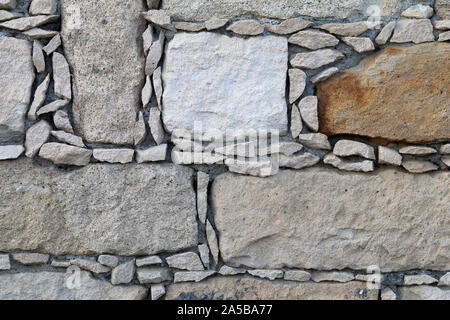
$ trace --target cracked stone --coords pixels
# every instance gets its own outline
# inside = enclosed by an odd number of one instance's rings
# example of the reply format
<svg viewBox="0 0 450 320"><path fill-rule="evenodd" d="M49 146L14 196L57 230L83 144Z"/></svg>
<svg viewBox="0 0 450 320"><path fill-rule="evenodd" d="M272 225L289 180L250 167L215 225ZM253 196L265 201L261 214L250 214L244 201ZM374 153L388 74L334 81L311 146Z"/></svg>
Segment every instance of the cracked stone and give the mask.
<svg viewBox="0 0 450 320"><path fill-rule="evenodd" d="M315 84L322 81L326 80L335 74L339 72L339 69L335 67L331 67L317 74L316 76L312 77L311 82Z"/></svg>
<svg viewBox="0 0 450 320"><path fill-rule="evenodd" d="M217 271L213 271L207 270L209 271L192 271L176 272L174 276L174 283L187 282L200 282L205 279L215 274L216 272Z"/></svg>
<svg viewBox="0 0 450 320"><path fill-rule="evenodd" d="M34 95L33 101L29 110L28 115L28 119L32 121L36 121L37 119L37 111L41 108L45 101L50 82L50 74L48 74L44 80L42 82L37 88Z"/></svg>
<svg viewBox="0 0 450 320"><path fill-rule="evenodd" d="M308 49L315 50L327 47L333 47L339 44L339 39L331 35L323 32L317 31L307 30L305 31L301 31L293 35L287 40L291 43Z"/></svg>
<svg viewBox="0 0 450 320"><path fill-rule="evenodd" d="M207 221L206 226L206 231L208 244L213 258L213 261L212 261L214 265L217 265L219 261L219 249L217 235L214 229L209 221Z"/></svg>
<svg viewBox="0 0 450 320"><path fill-rule="evenodd" d="M49 42L43 49L46 53L48 55L52 54L55 50L56 51L61 44L61 38L59 32L55 37L52 38Z"/></svg>
<svg viewBox="0 0 450 320"><path fill-rule="evenodd" d="M146 60L145 65L145 73L147 76L151 76L156 69L162 56L164 48L165 37L163 32L160 32L158 39L158 40L154 41L149 49Z"/></svg>
<svg viewBox="0 0 450 320"><path fill-rule="evenodd" d="M199 252L200 256L202 262L204 267L207 269L209 269L210 261L210 252L209 248L207 244L200 244L198 247Z"/></svg>

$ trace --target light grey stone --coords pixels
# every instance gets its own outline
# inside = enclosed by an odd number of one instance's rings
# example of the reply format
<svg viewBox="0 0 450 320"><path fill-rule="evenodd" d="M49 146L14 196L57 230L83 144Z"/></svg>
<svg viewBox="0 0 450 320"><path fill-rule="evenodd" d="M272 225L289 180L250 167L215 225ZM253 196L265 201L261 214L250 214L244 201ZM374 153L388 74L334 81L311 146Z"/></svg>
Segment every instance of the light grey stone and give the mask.
<svg viewBox="0 0 450 320"><path fill-rule="evenodd" d="M20 31L24 31L29 30L34 28L48 23L57 21L60 17L57 15L37 15L39 16L28 17L24 17L15 19L0 23L0 27L3 27L9 29Z"/></svg>
<svg viewBox="0 0 450 320"><path fill-rule="evenodd" d="M58 170L57 168L40 166L27 159L0 162L2 213L0 220L0 252L21 251L41 251L55 256L70 255L100 254L107 253L122 256L134 256L151 255L161 252L175 252L198 246L198 228L196 220L195 195L192 184L193 174L192 169L170 164L154 164L150 165L92 164L77 170Z"/></svg>
<svg viewBox="0 0 450 320"><path fill-rule="evenodd" d="M13 259L21 264L26 265L31 265L46 264L48 261L50 257L48 254L32 253L15 253L11 255Z"/></svg>
<svg viewBox="0 0 450 320"><path fill-rule="evenodd" d="M0 143L8 144L15 143L22 143L25 132L25 115L31 99L32 87L35 77L32 56L32 47L29 41L12 38L4 36L0 38L0 86L2 94L0 94Z"/></svg>
<svg viewBox="0 0 450 320"><path fill-rule="evenodd" d="M44 56L43 51L43 47L41 43L39 41L35 40L33 43L33 63L38 73L45 71L45 67L46 65Z"/></svg>
<svg viewBox="0 0 450 320"><path fill-rule="evenodd" d="M378 160L380 164L384 164L397 166L401 166L402 162L402 157L400 153L395 150L391 148L380 146L378 148Z"/></svg>
<svg viewBox="0 0 450 320"><path fill-rule="evenodd" d="M434 21L434 25L435 29L440 30L450 30L450 19L446 20L442 20Z"/></svg>
<svg viewBox="0 0 450 320"><path fill-rule="evenodd" d="M52 59L53 67L53 74L55 95L62 99L71 100L72 96L71 89L71 77L68 62L62 54L55 52Z"/></svg>
<svg viewBox="0 0 450 320"><path fill-rule="evenodd" d="M391 37L395 28L397 22L393 21L391 22L390 22L385 26L383 28L376 38L375 41L378 45L382 45L386 44Z"/></svg>
<svg viewBox="0 0 450 320"><path fill-rule="evenodd" d="M224 265L220 268L219 273L220 274L224 276L229 276L233 275L242 274L246 273L246 270L237 268L235 268Z"/></svg>
<svg viewBox="0 0 450 320"><path fill-rule="evenodd" d="M422 275L405 275L404 278L404 285L410 286L413 285L424 285L438 283L438 280L430 276L425 274L420 274Z"/></svg>
<svg viewBox="0 0 450 320"><path fill-rule="evenodd" d="M308 49L315 50L327 47L334 47L339 43L339 39L338 39L332 35L323 32L317 31L307 30L305 31L301 31L293 35L287 40L291 43Z"/></svg>
<svg viewBox="0 0 450 320"><path fill-rule="evenodd" d="M205 26L208 31L215 30L223 27L227 24L229 20L227 19L222 19L213 17L205 22Z"/></svg>
<svg viewBox="0 0 450 320"><path fill-rule="evenodd" d="M37 88L34 95L33 101L30 108L28 112L28 119L32 121L36 121L37 119L37 112L40 107L44 104L49 86L50 82L50 74L48 74L44 80L42 82Z"/></svg>
<svg viewBox="0 0 450 320"><path fill-rule="evenodd" d="M209 268L210 262L210 251L207 244L200 244L198 247L199 254L204 267L207 269Z"/></svg>
<svg viewBox="0 0 450 320"><path fill-rule="evenodd" d="M278 174L279 167L278 162L272 158L254 159L248 159L244 160L238 159L231 159L229 158L225 160L225 164L231 172L238 173L244 175L248 175L260 177L266 177Z"/></svg>
<svg viewBox="0 0 450 320"><path fill-rule="evenodd" d="M23 153L25 150L23 146L21 145L9 145L5 146L0 146L0 161L5 160L16 159L20 157Z"/></svg>
<svg viewBox="0 0 450 320"><path fill-rule="evenodd" d="M111 268L115 268L118 265L119 261L118 257L111 255L100 255L98 258L98 262L101 263L101 264Z"/></svg>
<svg viewBox="0 0 450 320"><path fill-rule="evenodd" d="M331 272L313 271L311 275L311 279L315 282L331 281L332 282L340 282L342 283L349 282L355 279L355 277L353 273L349 272L339 272L335 271Z"/></svg>
<svg viewBox="0 0 450 320"><path fill-rule="evenodd" d="M15 9L17 5L17 1L15 0L0 0L0 9Z"/></svg>
<svg viewBox="0 0 450 320"><path fill-rule="evenodd" d="M217 272L215 271L207 270L209 271L191 271L175 272L174 279L174 283L185 282L199 282L215 274Z"/></svg>
<svg viewBox="0 0 450 320"><path fill-rule="evenodd" d="M149 49L146 60L145 67L145 73L147 76L151 76L156 69L162 56L164 50L165 36L163 32L161 31L159 35L158 40L154 41Z"/></svg>
<svg viewBox="0 0 450 320"><path fill-rule="evenodd" d="M204 270L204 267L201 261L199 256L196 253L192 252L185 252L187 253L183 253L171 256L166 258L166 261L171 268L180 269L191 271L200 271Z"/></svg>
<svg viewBox="0 0 450 320"><path fill-rule="evenodd" d="M154 34L152 25L148 25L142 36L143 40L143 45L144 53L147 55L150 48L153 43L153 38Z"/></svg>
<svg viewBox="0 0 450 320"><path fill-rule="evenodd" d="M62 110L58 110L54 113L53 120L54 124L57 129L62 130L66 132L74 134L74 132L67 112Z"/></svg>
<svg viewBox="0 0 450 320"><path fill-rule="evenodd" d="M433 163L429 161L415 160L410 160L408 161L404 161L402 162L402 166L408 171L412 173L424 173L434 171L439 169L439 167Z"/></svg>
<svg viewBox="0 0 450 320"><path fill-rule="evenodd" d="M299 68L312 69L316 69L321 67L335 62L344 58L344 55L338 51L331 49L322 49L317 51L302 53L296 53L290 61L290 64L294 67Z"/></svg>
<svg viewBox="0 0 450 320"><path fill-rule="evenodd" d="M141 99L141 93L144 76L144 65L145 61L143 53L141 38L146 26L146 22L141 15L145 8L144 2L140 0L121 1L115 2L113 6L109 0L86 1L72 0L61 1L62 18L61 36L63 41L65 55L73 71L73 77L74 97L72 111L75 131L86 141L90 143L102 143L122 145L130 145L134 143L134 126ZM94 65L98 72L93 72ZM102 17L99 22L99 11ZM75 22L81 17L80 23ZM79 9L80 17L76 13Z"/></svg>
<svg viewBox="0 0 450 320"><path fill-rule="evenodd" d="M25 147L26 151L25 155L30 158L32 158L37 155L39 151L43 144L47 142L50 136L51 131L51 127L49 123L44 120L42 120L35 124L27 130L26 136Z"/></svg>
<svg viewBox="0 0 450 320"><path fill-rule="evenodd" d="M388 287L382 289L381 294L381 300L397 300L397 296L393 290Z"/></svg>
<svg viewBox="0 0 450 320"><path fill-rule="evenodd" d="M288 70L290 87L289 92L289 103L291 104L295 102L303 93L305 89L306 85L306 77L307 79L306 73L299 69L294 68Z"/></svg>
<svg viewBox="0 0 450 320"><path fill-rule="evenodd" d="M334 147L333 152L335 155L343 157L354 156L360 156L371 160L375 160L375 152L373 147L369 145L357 141L342 139L337 142Z"/></svg>
<svg viewBox="0 0 450 320"><path fill-rule="evenodd" d="M313 149L316 149L331 150L331 146L326 135L319 133L311 133L307 134L300 134L298 137L299 142L303 144L303 145Z"/></svg>
<svg viewBox="0 0 450 320"><path fill-rule="evenodd" d="M22 17L22 14L14 12L12 12L5 10L0 10L0 22L11 20L13 19Z"/></svg>
<svg viewBox="0 0 450 320"><path fill-rule="evenodd" d="M343 42L359 53L363 53L375 50L375 47L371 39L366 37L343 37L342 40Z"/></svg>
<svg viewBox="0 0 450 320"><path fill-rule="evenodd" d="M280 154L282 154L286 156L291 156L300 151L303 149L303 145L300 144L295 142L281 142L280 141L278 150Z"/></svg>
<svg viewBox="0 0 450 320"><path fill-rule="evenodd" d="M394 169L381 169L374 175L362 173L345 173L325 168L311 168L300 171L282 170L275 176L263 179L229 174L220 175L214 180L211 193L212 210L220 237L220 253L225 264L235 267L247 266L253 268L277 269L282 267L321 270L340 270L345 269L362 270L372 265L378 265L383 272L419 269L426 270L450 270L449 245L445 238L448 227L448 182L450 172L444 171L430 175L414 175ZM397 241L400 232L403 241ZM396 228L385 228L386 224Z"/></svg>
<svg viewBox="0 0 450 320"><path fill-rule="evenodd" d="M233 22L227 29L229 31L231 31L237 34L244 35L248 35L255 36L263 33L264 32L264 28L258 21L254 20L241 20Z"/></svg>
<svg viewBox="0 0 450 320"><path fill-rule="evenodd" d="M433 147L413 146L406 146L399 149L400 154L405 154L419 156L424 156L433 154L437 153L436 149L432 148Z"/></svg>
<svg viewBox="0 0 450 320"><path fill-rule="evenodd" d="M399 300L450 300L450 290L431 286L424 285L420 286L400 287L398 288L399 294Z"/></svg>
<svg viewBox="0 0 450 320"><path fill-rule="evenodd" d="M75 146L83 148L87 147L83 144L83 140L79 137L73 134L65 132L66 131L52 131L51 134L54 137L58 140L65 143Z"/></svg>
<svg viewBox="0 0 450 320"><path fill-rule="evenodd" d="M248 273L253 276L265 279L268 279L272 281L276 279L284 278L283 277L283 271L279 270L248 270Z"/></svg>
<svg viewBox="0 0 450 320"><path fill-rule="evenodd" d="M8 254L1 254L0 257L0 271L10 270L11 267L10 263L10 259Z"/></svg>
<svg viewBox="0 0 450 320"><path fill-rule="evenodd" d="M394 33L390 41L394 43L403 43L412 42L416 44L426 42L431 42L435 40L433 32L433 26L429 19L402 19L397 22L394 31Z"/></svg>
<svg viewBox="0 0 450 320"><path fill-rule="evenodd" d="M311 78L311 82L315 84L319 82L327 80L329 78L335 74L339 72L339 69L335 67L331 67L319 73L315 76Z"/></svg>
<svg viewBox="0 0 450 320"><path fill-rule="evenodd" d="M154 24L170 31L176 32L176 30L172 24L171 23L171 18L167 11L163 10L150 10L148 11L143 13L143 17L150 22Z"/></svg>
<svg viewBox="0 0 450 320"><path fill-rule="evenodd" d="M55 268L67 268L71 266L70 261L58 261L54 260L51 262L51 266Z"/></svg>
<svg viewBox="0 0 450 320"><path fill-rule="evenodd" d="M435 6L436 13L440 18L445 19L450 19L450 4L448 0L436 0L434 8Z"/></svg>
<svg viewBox="0 0 450 320"><path fill-rule="evenodd" d="M39 28L33 28L23 32L21 32L25 35L33 39L40 39L51 38L58 34L58 31L46 30Z"/></svg>
<svg viewBox="0 0 450 320"><path fill-rule="evenodd" d="M174 27L178 30L193 32L197 32L205 29L205 27L204 23L200 23L184 22L175 22L174 25Z"/></svg>
<svg viewBox="0 0 450 320"><path fill-rule="evenodd" d="M156 284L151 286L151 299L153 300L157 300L164 296L166 292L165 287L163 284Z"/></svg>
<svg viewBox="0 0 450 320"><path fill-rule="evenodd" d="M450 272L447 273L439 279L438 287L439 286L450 286Z"/></svg>
<svg viewBox="0 0 450 320"><path fill-rule="evenodd" d="M43 114L50 113L57 111L62 108L66 106L69 102L68 100L63 99L61 100L57 100L50 103L38 109L36 115L39 116Z"/></svg>
<svg viewBox="0 0 450 320"><path fill-rule="evenodd" d="M440 42L449 41L450 39L450 31L446 31L448 32L443 32L439 34L438 41Z"/></svg>
<svg viewBox="0 0 450 320"><path fill-rule="evenodd" d="M445 156L447 157L442 157L441 160L447 167L450 167L450 156Z"/></svg>
<svg viewBox="0 0 450 320"><path fill-rule="evenodd" d="M428 19L432 17L434 13L434 12L433 8L427 5L419 4L410 7L401 13L401 16L406 18L410 18L423 19L423 18Z"/></svg>
<svg viewBox="0 0 450 320"><path fill-rule="evenodd" d="M290 34L307 28L311 26L313 23L309 21L305 20L301 18L293 18L285 20L278 24L266 24L264 25L265 29L273 33L284 35Z"/></svg>
<svg viewBox="0 0 450 320"><path fill-rule="evenodd" d="M172 280L172 277L170 272L169 269L160 267L149 267L145 268L138 268L137 271L137 277L140 283L143 284L156 284Z"/></svg>
<svg viewBox="0 0 450 320"><path fill-rule="evenodd" d="M297 105L293 104L292 106L291 113L291 125L290 129L291 135L294 139L298 137L302 131L303 129L303 125L300 112Z"/></svg>
<svg viewBox="0 0 450 320"><path fill-rule="evenodd" d="M207 213L208 205L207 199L208 195L209 175L203 172L199 171L197 174L197 211L199 219L204 225L206 222Z"/></svg>
<svg viewBox="0 0 450 320"><path fill-rule="evenodd" d="M75 282L71 283L72 279L69 274L58 272L46 272L28 273L6 274L0 275L0 286L2 289L0 292L0 299L5 300L141 300L147 297L148 291L145 287L133 285L134 286L112 286L108 281L94 279L88 272L82 271L79 275L80 283ZM79 289L68 288L69 283L72 285L79 285Z"/></svg>
<svg viewBox="0 0 450 320"><path fill-rule="evenodd" d="M320 157L314 155L310 153L303 153L305 154L294 156L286 156L282 154L279 155L279 166L283 168L301 169L313 166L320 162Z"/></svg>
<svg viewBox="0 0 450 320"><path fill-rule="evenodd" d="M147 257L141 258L136 259L136 266L138 267L142 267L152 265L161 265L163 262L159 256L151 256Z"/></svg>
<svg viewBox="0 0 450 320"><path fill-rule="evenodd" d="M356 162L352 162L344 160L335 155L331 153L325 156L323 161L326 165L327 164L331 165L341 170L347 171L362 172L370 172L374 171L374 165L373 161L367 160Z"/></svg>
<svg viewBox="0 0 450 320"><path fill-rule="evenodd" d="M150 76L146 76L146 81L141 93L141 97L142 103L143 108L145 108L150 101L153 94L152 84L150 78Z"/></svg>
<svg viewBox="0 0 450 320"><path fill-rule="evenodd" d="M107 273L111 271L111 268L103 265L95 261L86 259L78 258L70 260L70 264L73 265L80 267L80 268L91 272L97 274L102 274Z"/></svg>
<svg viewBox="0 0 450 320"><path fill-rule="evenodd" d="M161 76L161 67L159 67L155 69L153 73L153 83L156 99L157 99L158 107L161 111L162 108L161 101L163 93L163 88Z"/></svg>
<svg viewBox="0 0 450 320"><path fill-rule="evenodd" d="M60 143L51 142L43 145L40 149L39 153L39 157L52 162L58 165L64 165L83 166L87 165L90 161L92 155L92 151L88 149L72 146Z"/></svg>
<svg viewBox="0 0 450 320"><path fill-rule="evenodd" d="M356 37L360 35L370 29L372 29L380 25L381 23L380 21L376 22L362 21L363 22L345 23L332 23L320 25L315 28L318 28L340 36L349 37Z"/></svg>
<svg viewBox="0 0 450 320"><path fill-rule="evenodd" d="M119 163L123 164L132 162L133 161L134 151L133 149L94 149L93 152L93 157L97 160L101 162L115 163Z"/></svg>
<svg viewBox="0 0 450 320"><path fill-rule="evenodd" d="M31 4L29 8L29 13L32 15L52 15L56 13L57 7L57 0L32 0Z"/></svg>
<svg viewBox="0 0 450 320"><path fill-rule="evenodd" d="M257 156L257 141L253 141L238 143L234 143L234 141L233 140L232 144L221 147L214 148L214 152L223 155L231 157L237 156L240 157L253 158Z"/></svg>
<svg viewBox="0 0 450 320"><path fill-rule="evenodd" d="M112 270L111 275L111 282L113 285L126 284L130 283L133 280L135 272L135 261L134 259L119 265Z"/></svg>
<svg viewBox="0 0 450 320"><path fill-rule="evenodd" d="M136 150L136 160L138 163L153 162L163 161L165 160L167 155L168 146L167 144L163 144L158 146L147 148L149 149L141 150Z"/></svg>
<svg viewBox="0 0 450 320"><path fill-rule="evenodd" d="M317 110L318 104L318 100L316 96L309 96L304 98L299 102L298 107L300 111L302 119L309 129L313 131L313 132L317 132L319 130L318 109Z"/></svg>
<svg viewBox="0 0 450 320"><path fill-rule="evenodd" d="M138 145L144 141L147 135L147 132L145 122L144 115L142 111L139 111L138 116L138 118L135 124L134 141L134 145Z"/></svg>
<svg viewBox="0 0 450 320"><path fill-rule="evenodd" d="M291 281L295 281L300 282L309 281L311 278L311 274L308 272L301 270L289 270L284 272L284 280Z"/></svg>
<svg viewBox="0 0 450 320"><path fill-rule="evenodd" d="M441 154L450 154L450 144L445 144L441 146L439 150Z"/></svg>
<svg viewBox="0 0 450 320"><path fill-rule="evenodd" d="M52 38L49 42L43 49L46 53L48 55L49 55L56 51L61 44L61 38L59 32L57 35Z"/></svg>
<svg viewBox="0 0 450 320"><path fill-rule="evenodd" d="M253 129L279 130L280 134L287 133L287 109L285 96L287 67L287 40L280 37L274 36L254 37L246 39L205 32L195 34L177 33L167 47L163 70L164 93L163 98L163 121L166 129L171 132L178 128L192 132L195 121L201 122L204 132L214 129L225 133L226 130Z"/></svg>
<svg viewBox="0 0 450 320"><path fill-rule="evenodd" d="M213 258L212 264L217 265L219 261L219 247L218 242L217 235L209 220L208 220L206 224L206 232L208 244Z"/></svg>

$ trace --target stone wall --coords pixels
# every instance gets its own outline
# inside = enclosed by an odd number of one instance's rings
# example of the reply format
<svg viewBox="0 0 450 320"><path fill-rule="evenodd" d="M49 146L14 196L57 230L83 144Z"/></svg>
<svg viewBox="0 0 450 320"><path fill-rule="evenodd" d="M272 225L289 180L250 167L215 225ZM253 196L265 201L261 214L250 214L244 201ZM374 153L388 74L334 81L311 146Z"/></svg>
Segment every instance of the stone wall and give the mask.
<svg viewBox="0 0 450 320"><path fill-rule="evenodd" d="M450 1L350 0L343 1L181 0L0 0L0 299L384 299L450 299L450 79Z"/></svg>

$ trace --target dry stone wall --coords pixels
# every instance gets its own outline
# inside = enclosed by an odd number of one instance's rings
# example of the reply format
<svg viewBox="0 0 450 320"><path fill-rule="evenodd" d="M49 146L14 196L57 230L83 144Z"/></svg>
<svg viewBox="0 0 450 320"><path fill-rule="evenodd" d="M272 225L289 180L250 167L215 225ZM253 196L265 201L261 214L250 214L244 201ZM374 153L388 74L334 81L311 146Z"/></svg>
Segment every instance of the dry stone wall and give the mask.
<svg viewBox="0 0 450 320"><path fill-rule="evenodd" d="M0 299L348 299L353 300L450 299L450 101L449 97L450 45L450 3L446 0L403 1L363 0L334 1L272 1L86 0L0 0Z"/></svg>

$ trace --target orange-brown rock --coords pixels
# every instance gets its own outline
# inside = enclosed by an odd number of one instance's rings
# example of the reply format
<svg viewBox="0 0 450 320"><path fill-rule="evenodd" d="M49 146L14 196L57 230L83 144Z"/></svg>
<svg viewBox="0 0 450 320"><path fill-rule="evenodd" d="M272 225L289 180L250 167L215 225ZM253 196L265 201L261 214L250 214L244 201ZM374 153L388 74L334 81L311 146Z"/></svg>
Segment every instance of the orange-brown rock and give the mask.
<svg viewBox="0 0 450 320"><path fill-rule="evenodd" d="M449 97L450 81L450 43L427 43L409 47L391 46L372 56L367 57L358 65L318 85L320 131L330 136L338 134L352 134L395 141L418 142L424 142L450 139L450 101Z"/></svg>

